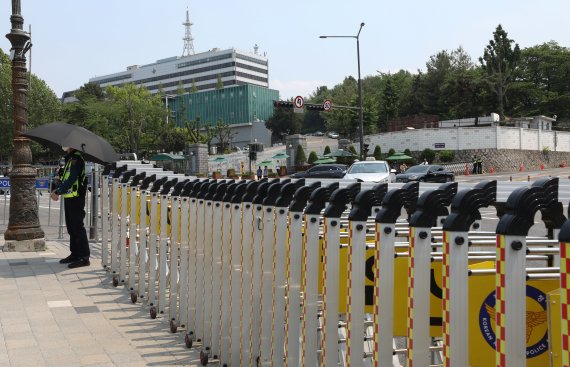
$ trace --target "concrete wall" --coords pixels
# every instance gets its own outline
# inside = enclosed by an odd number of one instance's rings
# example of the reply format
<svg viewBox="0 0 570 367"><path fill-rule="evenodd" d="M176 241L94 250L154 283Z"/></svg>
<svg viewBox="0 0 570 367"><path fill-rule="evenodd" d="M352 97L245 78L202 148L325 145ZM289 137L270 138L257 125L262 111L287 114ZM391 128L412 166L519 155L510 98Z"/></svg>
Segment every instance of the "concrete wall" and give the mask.
<svg viewBox="0 0 570 367"><path fill-rule="evenodd" d="M459 151L464 150L498 149L529 150L541 151L546 148L551 151L570 152L570 132L550 131L512 127L491 126L493 127L465 127L407 130L365 136L365 141L370 144L370 151L374 150L375 145L380 145L383 152L393 149L397 151L408 149L412 151L421 151L426 148L438 151L443 149Z"/></svg>

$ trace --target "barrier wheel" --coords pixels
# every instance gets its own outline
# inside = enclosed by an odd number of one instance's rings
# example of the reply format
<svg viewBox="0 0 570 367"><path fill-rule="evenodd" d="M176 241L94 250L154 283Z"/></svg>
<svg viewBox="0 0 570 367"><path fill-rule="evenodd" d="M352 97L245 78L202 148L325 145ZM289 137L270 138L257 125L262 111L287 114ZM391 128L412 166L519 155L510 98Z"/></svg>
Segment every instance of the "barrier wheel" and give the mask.
<svg viewBox="0 0 570 367"><path fill-rule="evenodd" d="M119 283L119 282L117 277L113 277L112 282L113 287L117 287Z"/></svg>
<svg viewBox="0 0 570 367"><path fill-rule="evenodd" d="M188 349L192 348L193 343L192 339L189 334L186 334L184 339L185 345Z"/></svg>
<svg viewBox="0 0 570 367"><path fill-rule="evenodd" d="M202 366L206 366L208 363L208 353L204 352L205 351L200 351L200 362Z"/></svg>
<svg viewBox="0 0 570 367"><path fill-rule="evenodd" d="M138 301L137 300L138 297L136 293L132 292L130 295L131 302L134 304Z"/></svg>
<svg viewBox="0 0 570 367"><path fill-rule="evenodd" d="M178 326L176 321L175 320L171 320L170 323L170 329L171 333L175 333L177 332L177 328Z"/></svg>
<svg viewBox="0 0 570 367"><path fill-rule="evenodd" d="M157 311L156 307L152 306L154 307L151 307L149 311L150 311L150 315L151 319L156 319L157 315Z"/></svg>

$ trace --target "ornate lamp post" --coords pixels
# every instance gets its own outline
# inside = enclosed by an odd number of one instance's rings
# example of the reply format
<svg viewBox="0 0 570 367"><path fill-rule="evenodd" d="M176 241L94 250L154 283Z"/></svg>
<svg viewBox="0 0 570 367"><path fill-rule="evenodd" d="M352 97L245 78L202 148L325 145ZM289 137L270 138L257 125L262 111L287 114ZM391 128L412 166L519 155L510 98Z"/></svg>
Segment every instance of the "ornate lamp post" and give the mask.
<svg viewBox="0 0 570 367"><path fill-rule="evenodd" d="M359 37L361 30L366 23L362 22L359 29L357 34L354 36L320 36L320 38L352 38L356 39L357 49L358 78L358 92L359 114L359 130L360 152L360 160L365 160L366 158L364 151L363 123L363 117L362 94L362 84L360 66L360 58Z"/></svg>
<svg viewBox="0 0 570 367"><path fill-rule="evenodd" d="M12 169L10 173L11 185L11 191L8 227L4 235L5 241L4 251L32 251L45 250L44 233L39 224L35 187L36 170L31 166L32 156L28 138L21 137L21 133L25 131L28 119L27 108L27 96L28 88L26 62L25 53L31 48L30 38L27 33L23 31L23 18L21 14L20 0L12 0L11 32L6 35L12 46L11 52L12 58L12 79L14 130L13 142L14 148L12 156Z"/></svg>

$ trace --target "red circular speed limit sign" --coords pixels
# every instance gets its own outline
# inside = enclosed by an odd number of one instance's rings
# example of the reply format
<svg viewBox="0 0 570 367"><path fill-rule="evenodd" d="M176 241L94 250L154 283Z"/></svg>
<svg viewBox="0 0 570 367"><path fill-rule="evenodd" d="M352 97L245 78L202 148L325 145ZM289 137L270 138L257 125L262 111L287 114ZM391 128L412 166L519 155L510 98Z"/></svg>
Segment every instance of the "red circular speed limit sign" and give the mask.
<svg viewBox="0 0 570 367"><path fill-rule="evenodd" d="M304 98L301 96L296 96L294 100L294 104L296 108L302 108L304 105Z"/></svg>
<svg viewBox="0 0 570 367"><path fill-rule="evenodd" d="M323 101L323 107L324 111L328 112L329 111L331 110L332 106L332 102L328 99L327 99Z"/></svg>

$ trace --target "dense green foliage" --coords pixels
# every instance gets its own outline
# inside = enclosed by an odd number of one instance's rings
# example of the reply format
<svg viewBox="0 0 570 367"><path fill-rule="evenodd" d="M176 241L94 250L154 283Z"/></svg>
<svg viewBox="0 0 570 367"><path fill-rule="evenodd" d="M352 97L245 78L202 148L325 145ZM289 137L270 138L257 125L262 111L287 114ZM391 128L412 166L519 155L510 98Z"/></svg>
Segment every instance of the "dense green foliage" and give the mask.
<svg viewBox="0 0 570 367"><path fill-rule="evenodd" d="M439 160L442 162L451 162L454 160L455 156L455 152L451 150L442 150L440 151L439 152Z"/></svg>
<svg viewBox="0 0 570 367"><path fill-rule="evenodd" d="M297 165L301 165L305 164L306 160L306 156L303 147L300 145L298 145L296 149L295 158L295 164Z"/></svg>
<svg viewBox="0 0 570 367"><path fill-rule="evenodd" d="M316 152L315 151L311 151L309 154L308 161L306 161L310 164L313 164L317 159L318 161L318 156Z"/></svg>
<svg viewBox="0 0 570 367"><path fill-rule="evenodd" d="M365 134L386 131L388 121L395 118L422 115L437 115L441 120L485 116L495 111L501 116L501 124L508 124L509 119L517 117L543 115L558 118L553 128L566 129L570 128L570 48L562 46L553 41L522 49L510 38L500 24L493 33L491 39L478 57L473 58L460 47L455 50L444 50L437 52L428 59L425 69L413 73L403 70L364 77L362 82L363 94L363 125ZM308 111L303 119L297 115L295 122L286 122L295 126L294 132L322 130L335 131L343 138L356 139L358 135L358 114L357 79L348 75L343 81L332 88L321 86L305 99L307 103L319 104L329 98L333 103L333 109L327 113L318 113L323 119L325 127L321 128L312 115L308 124ZM285 109L276 109L276 116L282 116ZM334 106L350 106L354 109L335 108Z"/></svg>
<svg viewBox="0 0 570 367"><path fill-rule="evenodd" d="M433 163L433 162L435 158L435 151L434 151L431 149L427 148L423 150L420 156L420 158L423 162L423 160L427 160L428 163Z"/></svg>
<svg viewBox="0 0 570 367"><path fill-rule="evenodd" d="M374 149L373 155L376 160L381 160L382 158L382 154L380 145L376 145Z"/></svg>

